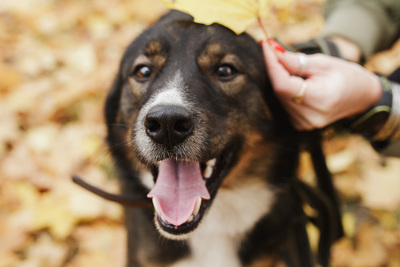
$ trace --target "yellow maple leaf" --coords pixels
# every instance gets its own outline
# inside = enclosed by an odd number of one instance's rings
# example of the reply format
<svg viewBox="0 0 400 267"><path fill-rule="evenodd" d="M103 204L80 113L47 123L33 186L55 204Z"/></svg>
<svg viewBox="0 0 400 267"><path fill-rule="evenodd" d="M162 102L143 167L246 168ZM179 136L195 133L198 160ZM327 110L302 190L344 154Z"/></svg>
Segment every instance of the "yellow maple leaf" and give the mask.
<svg viewBox="0 0 400 267"><path fill-rule="evenodd" d="M288 7L292 4L294 0L203 0L199 1L189 0L161 0L167 8L178 10L191 15L196 23L208 25L215 23L221 24L235 32L236 34L240 34L257 21L268 16L271 7L275 7L277 9L283 9Z"/></svg>
<svg viewBox="0 0 400 267"><path fill-rule="evenodd" d="M55 197L52 195L46 195L39 198L34 208L34 213L35 215L33 223L31 226L32 230L41 230L39 229L49 228L50 233L57 238L63 239L70 235L73 229L78 222L80 218L74 216L65 204L68 200L67 196L59 196Z"/></svg>

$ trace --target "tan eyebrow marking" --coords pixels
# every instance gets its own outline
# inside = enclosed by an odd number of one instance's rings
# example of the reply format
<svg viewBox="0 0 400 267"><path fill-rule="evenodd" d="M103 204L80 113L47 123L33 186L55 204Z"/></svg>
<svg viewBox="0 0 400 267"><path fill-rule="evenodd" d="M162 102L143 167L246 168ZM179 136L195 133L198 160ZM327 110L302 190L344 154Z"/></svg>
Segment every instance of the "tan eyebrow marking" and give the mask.
<svg viewBox="0 0 400 267"><path fill-rule="evenodd" d="M200 55L197 60L199 66L203 68L206 68L213 65L217 64L221 59L224 53L223 49L221 45L217 43L212 43L206 46L206 47Z"/></svg>
<svg viewBox="0 0 400 267"><path fill-rule="evenodd" d="M167 57L166 54L165 50L162 45L159 41L152 41L147 44L147 45L144 53L147 58L151 61L153 65L159 68L164 65Z"/></svg>

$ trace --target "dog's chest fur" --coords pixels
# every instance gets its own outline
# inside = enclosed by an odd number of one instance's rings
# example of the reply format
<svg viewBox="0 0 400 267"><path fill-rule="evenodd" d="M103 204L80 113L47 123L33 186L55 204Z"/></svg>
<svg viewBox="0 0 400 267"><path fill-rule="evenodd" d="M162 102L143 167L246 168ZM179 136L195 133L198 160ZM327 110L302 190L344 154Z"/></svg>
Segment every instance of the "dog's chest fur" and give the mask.
<svg viewBox="0 0 400 267"><path fill-rule="evenodd" d="M267 188L266 184L261 181L245 184L240 187L231 189L221 189L212 206L207 217L199 227L195 233L193 233L188 242L191 250L191 255L187 258L175 264L170 267L189 267L212 266L222 266L239 267L243 265L238 257L238 252L247 232L251 230L254 226L254 222L258 221L261 217L268 213L273 203L274 197L274 192Z"/></svg>

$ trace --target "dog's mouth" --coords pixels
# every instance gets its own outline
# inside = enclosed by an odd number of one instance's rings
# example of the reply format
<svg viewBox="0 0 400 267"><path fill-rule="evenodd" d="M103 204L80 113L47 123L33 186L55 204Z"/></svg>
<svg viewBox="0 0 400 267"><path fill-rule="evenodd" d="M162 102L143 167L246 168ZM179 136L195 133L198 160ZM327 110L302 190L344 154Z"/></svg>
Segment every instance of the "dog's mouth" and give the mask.
<svg viewBox="0 0 400 267"><path fill-rule="evenodd" d="M170 158L163 160L152 166L152 172L155 179L155 185L148 195L152 199L156 216L156 224L161 231L174 236L184 235L194 230L199 224L204 214L211 204L213 198L226 173L228 162L230 157L226 155L214 158L204 162L181 160Z"/></svg>

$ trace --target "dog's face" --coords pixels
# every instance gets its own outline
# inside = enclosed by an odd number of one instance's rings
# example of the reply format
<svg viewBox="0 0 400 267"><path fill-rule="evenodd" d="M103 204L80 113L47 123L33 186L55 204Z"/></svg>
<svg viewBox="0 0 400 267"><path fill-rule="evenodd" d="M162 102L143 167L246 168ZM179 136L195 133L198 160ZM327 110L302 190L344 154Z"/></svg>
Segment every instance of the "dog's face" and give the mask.
<svg viewBox="0 0 400 267"><path fill-rule="evenodd" d="M274 153L271 139L272 131L271 120L265 100L267 92L271 91L265 70L260 47L252 38L246 35L238 36L220 25L206 26L193 23L189 17L180 13L175 13L163 18L160 22L140 36L129 46L124 56L117 79L107 101L106 113L109 132L108 141L124 175L139 181L138 190L142 190L153 199L157 229L165 236L176 239L184 237L195 229L204 218L217 195L218 190L228 190L239 186L247 179L266 179L269 159ZM125 144L123 149L117 149L121 144Z"/></svg>

